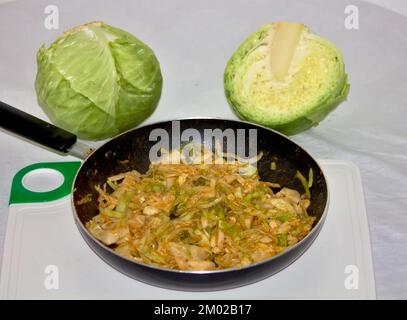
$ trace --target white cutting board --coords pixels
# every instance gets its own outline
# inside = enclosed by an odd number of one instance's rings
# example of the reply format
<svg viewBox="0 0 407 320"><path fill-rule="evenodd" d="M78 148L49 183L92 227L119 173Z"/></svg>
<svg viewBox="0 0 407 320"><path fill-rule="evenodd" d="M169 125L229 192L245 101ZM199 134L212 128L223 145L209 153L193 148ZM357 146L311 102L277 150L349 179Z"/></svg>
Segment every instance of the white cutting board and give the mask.
<svg viewBox="0 0 407 320"><path fill-rule="evenodd" d="M327 177L330 193L330 203L327 218L320 234L312 245L298 260L282 271L257 283L229 290L210 292L187 292L168 290L148 285L127 277L105 263L86 245L74 223L69 195L64 196L64 190L68 190L79 163L37 164L24 169L16 175L13 184L9 217L7 228L0 285L0 298L5 299L181 299L276 299L284 298L303 299L375 299L376 295L367 218L359 169L352 162L331 160L319 160ZM55 192L43 193L31 193L21 190L21 179L28 188L33 185L47 187L58 184L61 174L65 177L64 185ZM63 195L59 200L47 201L48 194L52 199ZM23 203L28 200L41 202L33 203ZM59 174L53 171L49 167L58 170Z"/></svg>

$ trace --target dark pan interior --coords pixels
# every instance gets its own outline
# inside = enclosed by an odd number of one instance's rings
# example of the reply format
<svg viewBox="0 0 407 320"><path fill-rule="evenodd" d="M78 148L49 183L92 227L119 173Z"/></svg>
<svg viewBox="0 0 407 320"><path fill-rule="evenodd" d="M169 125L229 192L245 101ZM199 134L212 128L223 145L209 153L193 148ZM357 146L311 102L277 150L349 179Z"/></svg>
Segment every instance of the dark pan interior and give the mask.
<svg viewBox="0 0 407 320"><path fill-rule="evenodd" d="M239 129L257 129L257 152L263 152L263 156L257 165L262 180L277 183L284 186L295 189L303 194L304 190L299 180L294 177L298 169L308 180L309 169L313 168L314 182L311 190L311 205L309 209L310 214L317 217L315 224L319 221L324 211L327 201L327 185L320 168L310 155L290 140L270 130L250 124L232 120L212 119L189 119L180 121L181 130L192 128L196 129L203 135L204 129L231 129L235 132ZM171 135L172 122L168 121L135 129L113 139L94 152L85 162L78 173L74 186L74 202L79 219L84 224L94 216L98 214L97 205L98 195L94 188L95 185L102 185L109 176L135 169L142 173L146 172L150 164L149 155L150 148L158 142L149 140L150 132L158 127L165 130ZM77 202L90 194L93 200L78 206ZM276 164L276 170L271 170L270 165L273 160Z"/></svg>

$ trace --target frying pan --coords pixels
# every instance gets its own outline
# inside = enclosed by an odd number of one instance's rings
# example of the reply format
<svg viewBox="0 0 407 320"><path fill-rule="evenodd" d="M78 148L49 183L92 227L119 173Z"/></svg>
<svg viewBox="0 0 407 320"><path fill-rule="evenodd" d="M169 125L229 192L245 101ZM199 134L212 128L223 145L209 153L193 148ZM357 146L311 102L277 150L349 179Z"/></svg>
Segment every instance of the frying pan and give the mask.
<svg viewBox="0 0 407 320"><path fill-rule="evenodd" d="M98 214L97 203L98 195L94 187L102 184L111 176L134 169L142 173L146 172L150 164L149 151L158 142L150 140L150 133L155 129L164 129L172 139L173 122L169 121L152 124L136 128L119 135L92 152L82 143L78 142L76 136L8 105L0 101L0 124L2 128L61 153L69 153L85 159L77 174L73 185L72 202L74 218L79 231L86 242L99 257L116 269L133 278L157 286L172 289L194 291L211 291L232 288L256 282L278 272L292 263L312 244L321 229L327 213L328 203L328 190L324 173L316 161L303 149L285 136L273 130L246 122L214 118L178 119L181 131L192 128L199 132L205 145L213 145L213 141L205 141L204 129L232 129L236 134L239 128L247 132L251 129L257 130L257 153L264 153L257 166L261 180L273 182L303 192L303 188L299 180L294 178L297 170L306 174L311 167L315 176L311 191L311 204L308 211L311 215L316 217L313 227L309 234L296 244L274 257L242 268L208 271L184 271L162 268L141 263L121 256L92 236L85 227L85 223ZM93 201L82 204L77 203L90 193ZM271 170L271 162L275 162L278 170ZM225 140L223 141L222 150L227 152ZM249 143L248 135L246 135L245 145ZM170 148L178 147L174 144Z"/></svg>

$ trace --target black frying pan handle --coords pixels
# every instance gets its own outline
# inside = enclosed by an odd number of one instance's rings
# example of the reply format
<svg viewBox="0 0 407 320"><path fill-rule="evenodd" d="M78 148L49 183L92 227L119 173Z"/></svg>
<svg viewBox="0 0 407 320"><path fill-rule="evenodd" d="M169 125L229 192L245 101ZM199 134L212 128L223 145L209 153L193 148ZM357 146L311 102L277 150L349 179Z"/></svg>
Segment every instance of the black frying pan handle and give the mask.
<svg viewBox="0 0 407 320"><path fill-rule="evenodd" d="M8 131L45 146L62 153L67 153L75 143L77 139L75 135L71 133L46 122L0 101L0 127Z"/></svg>

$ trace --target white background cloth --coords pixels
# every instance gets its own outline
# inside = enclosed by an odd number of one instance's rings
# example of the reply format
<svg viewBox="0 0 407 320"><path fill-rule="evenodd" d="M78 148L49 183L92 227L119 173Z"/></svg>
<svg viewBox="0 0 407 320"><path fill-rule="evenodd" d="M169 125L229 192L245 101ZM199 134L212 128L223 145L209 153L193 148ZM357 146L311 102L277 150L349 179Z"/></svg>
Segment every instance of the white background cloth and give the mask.
<svg viewBox="0 0 407 320"><path fill-rule="evenodd" d="M159 1L53 1L60 10L60 30L45 30L44 25L44 9L50 2L25 0L0 5L0 100L6 102L41 118L47 119L37 104L33 86L36 70L35 55L41 43L51 43L66 28L92 20L103 20L134 33L154 49L160 61L164 78L163 94L158 109L147 122L192 116L215 116L235 118L225 100L223 92L222 75L226 61L244 38L265 22L280 20L302 21L317 33L332 40L343 52L351 85L350 97L319 126L292 138L317 158L347 159L356 163L361 169L370 226L377 293L378 298L407 298L407 112L407 18L395 12L407 13L407 3L403 1L370 1L384 5L393 11L359 1L325 1L321 0L283 1L260 0L250 1L189 1L185 0ZM2 249L8 209L7 204L12 176L22 167L35 162L73 160L73 157L63 157L0 131L0 254ZM359 8L360 30L346 30L344 26L344 7L351 4Z"/></svg>

